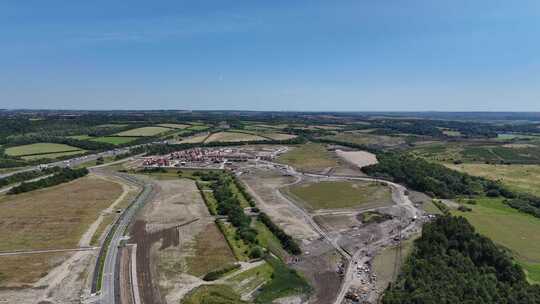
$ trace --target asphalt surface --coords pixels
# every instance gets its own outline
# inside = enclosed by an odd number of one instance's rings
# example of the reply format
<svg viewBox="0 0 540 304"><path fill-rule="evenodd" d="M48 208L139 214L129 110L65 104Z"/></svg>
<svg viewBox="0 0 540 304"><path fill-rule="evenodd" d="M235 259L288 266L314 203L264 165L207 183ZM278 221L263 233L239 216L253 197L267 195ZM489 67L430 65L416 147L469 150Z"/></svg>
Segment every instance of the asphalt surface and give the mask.
<svg viewBox="0 0 540 304"><path fill-rule="evenodd" d="M103 273L101 285L101 289L97 303L108 304L112 304L117 303L119 293L118 270L118 266L117 262L118 258L119 246L124 238L124 233L136 215L137 211L148 202L154 193L154 188L152 184L140 180L126 174L114 174L114 176L119 177L131 183L137 184L143 188L142 192L139 194L119 218L108 233L108 236L111 235L111 240L108 247L100 252L100 256L104 254L104 260ZM96 263L96 268L94 271L94 278L96 279L99 271L99 267Z"/></svg>

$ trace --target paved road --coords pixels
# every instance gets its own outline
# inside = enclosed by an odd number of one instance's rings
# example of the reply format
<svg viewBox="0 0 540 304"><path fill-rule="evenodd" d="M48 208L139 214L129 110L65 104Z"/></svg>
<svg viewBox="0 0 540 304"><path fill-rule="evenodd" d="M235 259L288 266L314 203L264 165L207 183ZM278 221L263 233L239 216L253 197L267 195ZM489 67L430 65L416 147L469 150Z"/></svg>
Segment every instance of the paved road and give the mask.
<svg viewBox="0 0 540 304"><path fill-rule="evenodd" d="M114 173L115 176L123 179L131 183L137 184L143 188L142 192L137 196L112 227L108 234L111 235L111 240L107 249L100 252L100 255L105 254L103 270L103 274L100 297L98 303L107 304L112 304L117 303L117 296L119 293L117 258L118 260L118 248L121 242L124 238L124 232L134 218L138 210L151 198L154 193L154 186L150 183L146 183L143 181L126 174L118 174ZM97 264L93 274L96 279L99 268Z"/></svg>

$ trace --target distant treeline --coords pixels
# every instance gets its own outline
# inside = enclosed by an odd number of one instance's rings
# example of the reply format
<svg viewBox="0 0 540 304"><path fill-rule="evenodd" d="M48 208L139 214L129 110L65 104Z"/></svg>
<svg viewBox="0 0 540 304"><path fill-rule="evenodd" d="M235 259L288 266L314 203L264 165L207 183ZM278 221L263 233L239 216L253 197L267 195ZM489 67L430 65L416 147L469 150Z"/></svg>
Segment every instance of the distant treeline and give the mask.
<svg viewBox="0 0 540 304"><path fill-rule="evenodd" d="M8 191L8 194L17 194L57 185L67 182L71 181L84 176L88 174L88 170L85 168L78 169L62 168L60 171L49 177L44 178L36 181L30 182L23 182L18 186L14 187Z"/></svg>
<svg viewBox="0 0 540 304"><path fill-rule="evenodd" d="M62 169L59 167L53 167L49 168L39 169L17 173L11 175L7 177L0 179L0 188L11 184L18 183L33 179L60 171Z"/></svg>
<svg viewBox="0 0 540 304"><path fill-rule="evenodd" d="M427 223L423 226L422 235L415 243L412 253L403 267L397 280L388 287L383 296L382 304L402 304L435 303L447 304L462 303L471 304L481 303L526 304L540 303L540 285L529 285L522 269L507 255L505 251L499 248L489 239L476 233L471 225L462 217L443 216L431 223Z"/></svg>
<svg viewBox="0 0 540 304"><path fill-rule="evenodd" d="M285 250L294 255L298 255L302 253L302 252L299 246L290 235L286 234L280 227L273 223L270 217L266 213L261 212L258 217L259 220L267 226L269 230L273 233L280 242Z"/></svg>

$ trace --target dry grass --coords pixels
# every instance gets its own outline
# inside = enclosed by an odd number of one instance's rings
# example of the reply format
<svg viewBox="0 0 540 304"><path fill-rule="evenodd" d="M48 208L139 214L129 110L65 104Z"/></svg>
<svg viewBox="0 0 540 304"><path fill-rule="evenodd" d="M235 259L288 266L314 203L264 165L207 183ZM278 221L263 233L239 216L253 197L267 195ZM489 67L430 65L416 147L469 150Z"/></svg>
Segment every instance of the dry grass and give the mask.
<svg viewBox="0 0 540 304"><path fill-rule="evenodd" d="M121 193L123 189L117 184L90 176L69 183L42 190L11 196L5 196L0 199L2 210L0 214L0 251L39 249L73 248L78 246L78 242L85 231L98 216L101 210L106 209ZM37 264L23 263L10 266L8 262L1 263L2 267L0 271L5 277L4 284L12 284L18 282L30 283L38 279L49 270L51 264L46 255L32 255ZM12 260L25 260L24 256L10 259ZM24 281L19 272L25 272Z"/></svg>
<svg viewBox="0 0 540 304"><path fill-rule="evenodd" d="M40 278L46 275L49 270L57 266L67 258L67 254L63 253L47 253L45 254L38 254L0 257L0 287L12 287L16 288L30 285L36 282Z"/></svg>
<svg viewBox="0 0 540 304"><path fill-rule="evenodd" d="M337 167L339 164L335 157L326 149L324 145L313 143L307 143L309 144L300 145L295 147L290 151L282 155L278 158L278 162L290 165L301 171L319 172L330 167Z"/></svg>
<svg viewBox="0 0 540 304"><path fill-rule="evenodd" d="M217 269L236 261L233 254L224 237L217 227L215 223L210 223L205 228L195 239L195 255L187 258L188 273L199 277L203 276L209 272Z"/></svg>
<svg viewBox="0 0 540 304"><path fill-rule="evenodd" d="M297 136L292 134L278 133L265 133L264 136L268 137L274 140L286 140L294 138L298 137Z"/></svg>
<svg viewBox="0 0 540 304"><path fill-rule="evenodd" d="M156 126L153 127L145 127L137 128L121 132L116 135L121 136L132 136L137 137L154 136L171 130L167 128Z"/></svg>
<svg viewBox="0 0 540 304"><path fill-rule="evenodd" d="M360 168L378 163L376 155L365 151L348 151L336 150L336 154L340 157L341 157L348 162L349 162Z"/></svg>
<svg viewBox="0 0 540 304"><path fill-rule="evenodd" d="M82 151L81 149L67 145L63 144L49 143L34 143L36 144L31 144L12 147L6 149L5 154L12 156L22 156L31 154L42 153L54 153L70 151L70 152L75 151Z"/></svg>
<svg viewBox="0 0 540 304"><path fill-rule="evenodd" d="M184 129L189 127L192 125L185 124L181 124L168 123L164 124L159 124L158 126L167 128L178 129Z"/></svg>
<svg viewBox="0 0 540 304"><path fill-rule="evenodd" d="M230 142L251 141L266 140L265 138L252 134L233 132L218 132L213 134L204 142Z"/></svg>

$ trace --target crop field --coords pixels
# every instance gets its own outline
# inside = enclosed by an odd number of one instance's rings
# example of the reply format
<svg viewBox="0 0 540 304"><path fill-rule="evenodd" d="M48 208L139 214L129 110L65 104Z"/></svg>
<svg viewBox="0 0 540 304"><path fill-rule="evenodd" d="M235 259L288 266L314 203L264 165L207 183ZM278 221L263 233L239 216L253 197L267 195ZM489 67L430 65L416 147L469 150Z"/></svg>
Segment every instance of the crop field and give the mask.
<svg viewBox="0 0 540 304"><path fill-rule="evenodd" d="M301 184L290 187L287 190L289 194L308 207L315 210L320 209L348 208L363 207L377 207L391 205L392 203L390 187L374 182L367 182L357 181L353 182L347 181L321 181L321 182Z"/></svg>
<svg viewBox="0 0 540 304"><path fill-rule="evenodd" d="M525 192L540 196L540 165L501 165L479 164L458 164L460 165L447 164L446 166L452 169L467 173L471 175L484 177L501 182L514 190Z"/></svg>
<svg viewBox="0 0 540 304"><path fill-rule="evenodd" d="M274 140L286 140L296 138L297 136L292 134L278 133L264 133L264 137L268 137Z"/></svg>
<svg viewBox="0 0 540 304"><path fill-rule="evenodd" d="M488 237L505 248L511 251L518 261L527 271L529 279L536 282L540 282L540 233L540 219L528 214L523 213L504 204L501 199L477 199L477 205L466 205L473 210L470 212L463 212L456 210L452 210L453 214L465 217L475 228L480 233Z"/></svg>
<svg viewBox="0 0 540 304"><path fill-rule="evenodd" d="M209 272L220 268L227 264L234 263L236 260L230 248L221 232L219 230L215 223L212 222L206 226L204 230L195 238L194 255L187 258L187 266L189 274L199 277L203 276Z"/></svg>
<svg viewBox="0 0 540 304"><path fill-rule="evenodd" d="M116 145L125 144L133 141L137 139L137 137L130 137L124 136L120 137L110 136L102 136L104 137L100 137L92 138L91 141L93 141L107 143L108 143Z"/></svg>
<svg viewBox="0 0 540 304"><path fill-rule="evenodd" d="M502 163L531 164L540 163L540 146L529 144L471 145L460 143L436 143L431 145L418 146L410 151L415 154L430 160L446 163L457 161L479 163Z"/></svg>
<svg viewBox="0 0 540 304"><path fill-rule="evenodd" d="M115 135L119 136L138 137L143 137L154 136L171 130L168 128L161 127L157 126L153 126L151 127L145 127L137 128L121 132Z"/></svg>
<svg viewBox="0 0 540 304"><path fill-rule="evenodd" d="M344 132L333 135L322 137L328 139L335 140L357 144L378 146L381 147L392 147L401 145L405 143L405 138L397 136L375 135L367 133L361 132Z"/></svg>
<svg viewBox="0 0 540 304"><path fill-rule="evenodd" d="M167 123L165 124L159 124L158 126L167 128L176 129L184 129L189 127L192 125L184 124Z"/></svg>
<svg viewBox="0 0 540 304"><path fill-rule="evenodd" d="M0 204L2 208L0 215L0 251L7 251L31 249L52 249L77 247L82 235L103 209L107 208L122 192L121 185L90 176L72 182L49 188L12 196L0 198ZM0 272L5 278L2 284L28 284L34 282L46 273L54 261L39 260L42 255L35 255L36 263L19 264L17 271L13 272L9 270L9 263L3 262L4 258L0 256ZM25 272L33 272L36 276L28 276Z"/></svg>
<svg viewBox="0 0 540 304"><path fill-rule="evenodd" d="M208 136L208 134L200 134L202 135L197 135L189 137L183 139L180 143L202 143Z"/></svg>
<svg viewBox="0 0 540 304"><path fill-rule="evenodd" d="M195 131L202 131L207 130L211 127L204 125L193 125L187 128L190 130Z"/></svg>
<svg viewBox="0 0 540 304"><path fill-rule="evenodd" d="M339 163L334 155L326 149L324 145L313 143L309 143L297 146L296 146L291 150L280 156L277 160L280 163L290 165L301 171L318 172L328 168L337 167Z"/></svg>
<svg viewBox="0 0 540 304"><path fill-rule="evenodd" d="M252 141L267 140L266 138L252 134L233 132L219 132L211 135L205 142L209 143L210 142L233 142Z"/></svg>
<svg viewBox="0 0 540 304"><path fill-rule="evenodd" d="M22 156L38 154L44 154L66 152L72 152L77 151L84 152L81 149L67 145L63 144L49 143L36 143L32 144L10 147L5 150L5 154L12 156Z"/></svg>
<svg viewBox="0 0 540 304"><path fill-rule="evenodd" d="M25 160L45 159L53 159L58 158L64 156L72 156L84 153L86 151L82 150L77 150L79 151L65 152L60 152L45 154L41 154L25 156L20 157Z"/></svg>

